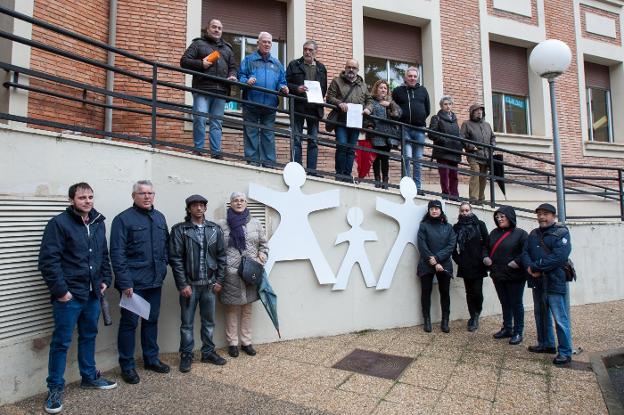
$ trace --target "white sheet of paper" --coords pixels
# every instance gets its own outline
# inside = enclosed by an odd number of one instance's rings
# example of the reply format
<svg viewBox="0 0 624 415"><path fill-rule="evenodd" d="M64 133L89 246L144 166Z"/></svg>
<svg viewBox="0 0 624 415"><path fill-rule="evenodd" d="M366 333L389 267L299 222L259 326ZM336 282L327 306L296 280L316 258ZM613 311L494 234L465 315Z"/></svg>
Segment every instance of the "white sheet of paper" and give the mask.
<svg viewBox="0 0 624 415"><path fill-rule="evenodd" d="M133 293L132 298L122 294L120 302L120 307L124 308L138 315L147 321L149 318L151 308L150 303L136 293Z"/></svg>
<svg viewBox="0 0 624 415"><path fill-rule="evenodd" d="M319 81L305 80L304 84L308 89L306 93L308 103L324 103L322 91Z"/></svg>
<svg viewBox="0 0 624 415"><path fill-rule="evenodd" d="M347 103L348 107L346 127L351 128L362 128L363 117L362 115L363 107L361 104L357 104Z"/></svg>

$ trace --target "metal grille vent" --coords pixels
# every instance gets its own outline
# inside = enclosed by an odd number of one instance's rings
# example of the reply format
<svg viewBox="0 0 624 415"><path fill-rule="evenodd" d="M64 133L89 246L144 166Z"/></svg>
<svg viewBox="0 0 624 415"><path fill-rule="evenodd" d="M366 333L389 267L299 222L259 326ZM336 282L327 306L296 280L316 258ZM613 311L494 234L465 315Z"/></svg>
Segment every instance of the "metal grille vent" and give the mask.
<svg viewBox="0 0 624 415"><path fill-rule="evenodd" d="M266 209L265 205L261 203L253 201L248 201L247 206L250 212L251 216L259 220L264 227L267 228L267 224ZM230 203L228 201L226 204L226 210L230 207Z"/></svg>
<svg viewBox="0 0 624 415"><path fill-rule="evenodd" d="M55 197L45 198L22 198L6 196L0 196L0 341L8 339L16 340L18 338L48 331L53 327L49 292L37 268L37 264L40 244L44 229L49 219L65 210L68 199Z"/></svg>

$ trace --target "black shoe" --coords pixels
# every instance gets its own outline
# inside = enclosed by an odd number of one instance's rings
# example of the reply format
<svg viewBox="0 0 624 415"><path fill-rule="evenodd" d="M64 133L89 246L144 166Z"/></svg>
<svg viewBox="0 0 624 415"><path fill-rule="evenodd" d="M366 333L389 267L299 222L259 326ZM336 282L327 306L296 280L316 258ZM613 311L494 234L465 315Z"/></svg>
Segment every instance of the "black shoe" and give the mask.
<svg viewBox="0 0 624 415"><path fill-rule="evenodd" d="M247 355L251 356L255 356L257 353L251 344L247 345L242 345L241 348Z"/></svg>
<svg viewBox="0 0 624 415"><path fill-rule="evenodd" d="M432 325L431 320L429 317L425 317L424 320L423 330L428 333L432 332Z"/></svg>
<svg viewBox="0 0 624 415"><path fill-rule="evenodd" d="M189 353L185 353L181 355L179 367L180 372L185 373L189 372L191 369L193 359L193 355Z"/></svg>
<svg viewBox="0 0 624 415"><path fill-rule="evenodd" d="M217 352L208 352L210 353L203 354L201 360L202 363L211 363L217 365L225 365L227 361L216 353Z"/></svg>
<svg viewBox="0 0 624 415"><path fill-rule="evenodd" d="M544 347L537 345L533 346L533 345L527 348L528 351L532 353L554 354L557 352L555 347Z"/></svg>
<svg viewBox="0 0 624 415"><path fill-rule="evenodd" d="M136 384L140 382L140 378L138 374L135 369L129 369L129 370L121 372L121 376L124 381L125 382L129 384Z"/></svg>
<svg viewBox="0 0 624 415"><path fill-rule="evenodd" d="M510 338L512 337L512 332L504 328L503 328L496 333L492 335L495 339Z"/></svg>
<svg viewBox="0 0 624 415"><path fill-rule="evenodd" d="M237 346L229 346L228 348L228 352L229 356L235 358L239 356L239 350Z"/></svg>
<svg viewBox="0 0 624 415"><path fill-rule="evenodd" d="M474 331L474 318L475 317L471 316L467 323L467 330L470 332Z"/></svg>
<svg viewBox="0 0 624 415"><path fill-rule="evenodd" d="M425 192L423 190L419 189L417 191L417 195L421 196L425 196Z"/></svg>
<svg viewBox="0 0 624 415"><path fill-rule="evenodd" d="M442 332L447 333L451 332L450 331L449 323L449 319L447 318L443 318L441 321L441 325L440 325Z"/></svg>
<svg viewBox="0 0 624 415"><path fill-rule="evenodd" d="M571 361L571 356L565 357L558 354L553 360L553 364L558 365L562 365L569 364Z"/></svg>
<svg viewBox="0 0 624 415"><path fill-rule="evenodd" d="M159 373L169 373L170 371L170 367L162 362L158 359L157 358L156 363L152 364L144 364L144 368L147 370L153 371Z"/></svg>
<svg viewBox="0 0 624 415"><path fill-rule="evenodd" d="M509 341L509 344L512 345L516 345L520 344L523 340L523 336L520 334L514 334Z"/></svg>

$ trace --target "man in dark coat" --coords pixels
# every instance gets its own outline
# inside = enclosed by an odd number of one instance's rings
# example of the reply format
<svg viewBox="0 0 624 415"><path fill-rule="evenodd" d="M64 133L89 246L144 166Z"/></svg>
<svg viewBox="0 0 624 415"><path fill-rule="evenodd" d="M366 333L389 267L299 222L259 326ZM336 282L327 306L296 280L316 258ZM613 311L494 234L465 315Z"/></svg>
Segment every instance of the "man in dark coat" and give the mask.
<svg viewBox="0 0 624 415"><path fill-rule="evenodd" d="M155 193L150 180L142 180L135 183L132 190L133 206L118 214L112 222L110 247L112 264L115 275L115 286L123 296L131 297L136 293L150 304L149 320L141 319L141 342L145 369L161 373L169 373L169 366L160 361L157 340L157 332L161 298L162 285L167 272L167 260L168 228L164 215L153 207ZM140 316L122 307L118 338L118 350L122 379L129 384L137 384L140 379L135 369L136 365L134 357L135 345L135 333Z"/></svg>
<svg viewBox="0 0 624 415"><path fill-rule="evenodd" d="M226 78L232 81L236 81L237 66L231 45L222 39L222 23L216 19L212 19L204 30L201 38L196 38L184 53L180 61L180 66L186 69L204 73L215 77ZM193 88L203 90L214 95L209 95L196 92L193 93L193 111L202 113L201 115L193 114L193 137L195 149L195 154L200 155L205 143L206 123L206 117L202 114L207 113L209 117L210 128L209 132L211 152L216 158L220 158L222 131L222 118L224 114L225 102L225 97L229 95L230 88L228 84L194 74L192 84Z"/></svg>
<svg viewBox="0 0 624 415"><path fill-rule="evenodd" d="M92 389L111 389L117 387L116 383L101 377L95 366L95 341L98 330L98 322L100 311L100 299L105 291L111 284L111 273L104 221L106 219L93 208L93 191L89 184L83 182L72 185L69 189L68 194L71 205L61 214L51 219L45 227L39 255L39 269L50 291L54 323L54 329L50 345L47 384L49 390L44 409L48 413L59 413L63 407L64 375L68 350L71 344L74 328L78 325L78 361L80 373L82 378L81 387Z"/></svg>
<svg viewBox="0 0 624 415"><path fill-rule="evenodd" d="M208 201L202 195L191 195L186 200L186 220L173 226L169 246L169 260L180 295L181 318L180 337L180 371L184 373L190 371L193 358L194 337L193 333L195 311L198 304L200 308L201 326L202 354L201 361L223 366L227 362L216 353L213 338L216 295L221 291L225 275L226 255L223 232L218 225L204 218Z"/></svg>
<svg viewBox="0 0 624 415"><path fill-rule="evenodd" d="M544 203L535 210L539 226L531 232L524 246L522 262L530 275L529 284L533 291L534 310L538 340L538 345L529 346L528 351L535 353L558 353L552 362L556 365L561 365L569 363L573 352L569 305L569 289L565 274L564 267L568 261L571 250L570 233L566 226L556 224L556 208L550 204ZM555 322L558 346L555 350L552 322L553 318Z"/></svg>
<svg viewBox="0 0 624 415"><path fill-rule="evenodd" d="M303 46L303 56L290 62L286 70L286 79L291 93L305 98L308 89L304 84L306 80L319 81L323 97L327 90L327 71L324 65L316 59L316 55L318 47L314 40L307 40ZM318 136L319 118L323 117L324 107L317 104L309 104L301 100L296 100L295 107L296 114L292 128L294 136L294 161L302 165L302 136L304 121L307 127L307 151L306 164L308 169L316 170L318 149L316 140Z"/></svg>
<svg viewBox="0 0 624 415"><path fill-rule="evenodd" d="M469 195L471 202L481 204L485 201L485 189L487 182L487 174L491 150L487 147L477 144L490 145L496 145L495 136L489 123L485 119L485 107L481 104L473 104L469 110L469 119L464 122L461 127L461 133L462 137L475 142L475 144L464 142L463 144L465 151L471 154L467 158L471 172L474 174L470 176L469 187Z"/></svg>

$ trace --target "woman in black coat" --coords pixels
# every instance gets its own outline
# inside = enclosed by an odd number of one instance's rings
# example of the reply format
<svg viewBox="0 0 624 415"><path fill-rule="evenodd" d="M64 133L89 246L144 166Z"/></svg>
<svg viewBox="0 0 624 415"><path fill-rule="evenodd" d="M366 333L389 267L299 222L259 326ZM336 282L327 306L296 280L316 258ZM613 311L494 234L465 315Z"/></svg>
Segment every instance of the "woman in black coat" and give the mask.
<svg viewBox="0 0 624 415"><path fill-rule="evenodd" d="M458 173L456 169L462 157L463 144L459 139L435 134L437 132L456 137L460 136L460 128L458 124L456 115L452 112L453 100L451 96L444 96L440 101L440 111L431 118L429 137L435 145L432 153L432 157L438 164L438 170L440 179L441 191L444 197L449 197L456 200L459 195L458 190Z"/></svg>
<svg viewBox="0 0 624 415"><path fill-rule="evenodd" d="M528 236L526 231L516 227L516 215L514 209L508 206L501 206L494 214L494 220L497 227L489 235L489 256L484 259L484 264L490 267L490 275L493 280L502 308L503 318L503 327L492 336L497 339L510 338L509 343L513 345L520 344L523 340L524 316L523 297L525 284L527 277L525 269L521 262L521 257L524 244Z"/></svg>
<svg viewBox="0 0 624 415"><path fill-rule="evenodd" d="M457 243L452 255L453 259L458 266L457 276L464 279L467 304L470 316L467 325L468 332L478 330L480 314L482 310L483 296L482 290L483 280L487 275L487 268L483 262L484 258L488 256L489 242L489 236L485 223L477 218L472 212L472 206L467 201L460 204L458 222L452 227L457 237Z"/></svg>
<svg viewBox="0 0 624 415"><path fill-rule="evenodd" d="M431 200L428 205L428 211L420 225L417 236L417 241L420 257L417 269L417 274L421 280L421 302L424 321L424 331L431 332L432 328L430 314L431 297L434 276L437 277L442 311L441 330L446 333L450 332L449 325L450 303L449 291L453 270L451 258L456 242L456 237L452 227L448 222L442 208L440 200Z"/></svg>

